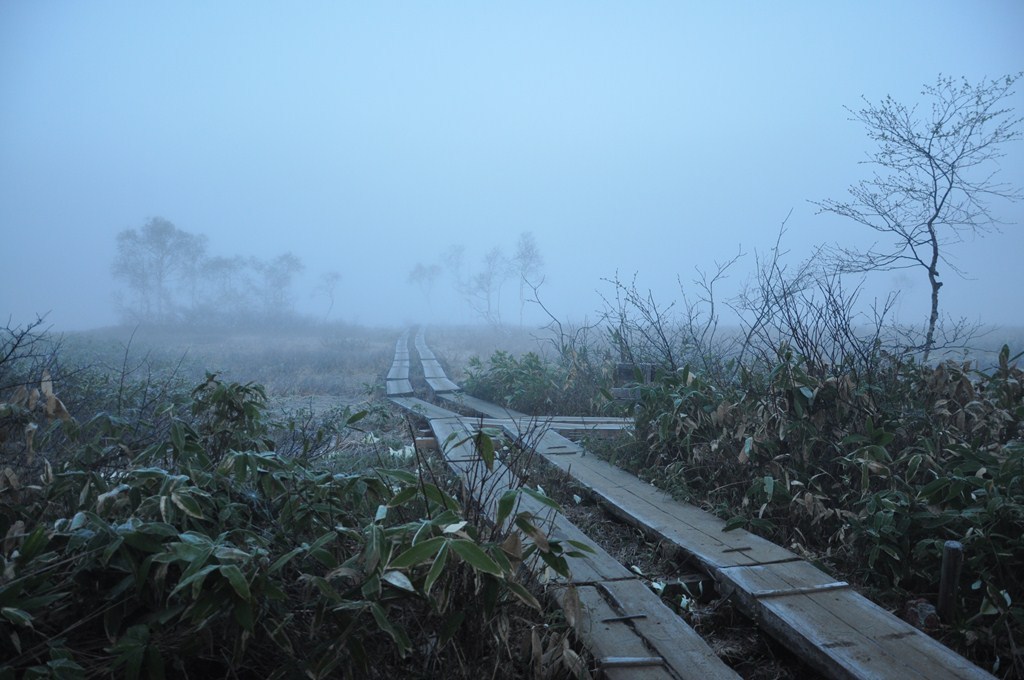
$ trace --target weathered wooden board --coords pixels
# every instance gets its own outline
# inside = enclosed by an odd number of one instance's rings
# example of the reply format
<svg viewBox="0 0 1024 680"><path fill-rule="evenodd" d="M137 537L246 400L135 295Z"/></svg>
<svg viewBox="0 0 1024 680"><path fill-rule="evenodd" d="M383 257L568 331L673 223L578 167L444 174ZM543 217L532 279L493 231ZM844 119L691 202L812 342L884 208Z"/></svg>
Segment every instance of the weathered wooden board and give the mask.
<svg viewBox="0 0 1024 680"><path fill-rule="evenodd" d="M806 662L831 678L898 678L907 680L984 679L992 680L992 676L946 647L850 589L837 589L784 596L752 596L737 588L735 595L740 603L758 622L761 627L792 649Z"/></svg>
<svg viewBox="0 0 1024 680"><path fill-rule="evenodd" d="M434 418L448 418L458 415L424 400L413 397L390 397L392 402L413 414L427 419Z"/></svg>
<svg viewBox="0 0 1024 680"><path fill-rule="evenodd" d="M410 365L408 361L400 361L396 360L392 365L387 376L387 380L408 380Z"/></svg>
<svg viewBox="0 0 1024 680"><path fill-rule="evenodd" d="M663 658L668 666L678 671L682 676L691 678L740 677L725 665L698 633L663 603L658 596L639 580L630 580L601 585L609 590L611 595L622 604L624 614L641 613L645 616L631 621L632 628Z"/></svg>
<svg viewBox="0 0 1024 680"><path fill-rule="evenodd" d="M579 455L583 453L583 448L577 444L553 431L545 429L536 430L524 429L519 429L523 447L529 449L534 449L543 455L561 455L574 454Z"/></svg>
<svg viewBox="0 0 1024 680"><path fill-rule="evenodd" d="M800 560L790 562L722 568L719 573L724 589L728 591L738 588L749 596L756 598L766 598L849 588L849 584L835 579L820 569L805 561Z"/></svg>
<svg viewBox="0 0 1024 680"><path fill-rule="evenodd" d="M425 359L421 361L423 372L425 378L446 378L445 372L439 362L435 359Z"/></svg>
<svg viewBox="0 0 1024 680"><path fill-rule="evenodd" d="M601 647L592 650L598 659L635 657L640 650L653 650L653 655L662 658L663 666L642 666L643 673L657 669L665 671L659 675L641 675L638 667L614 669L617 673L605 677L634 678L735 679L740 677L722 662L699 635L688 626L628 569L591 541L563 515L527 495L523 495L515 512L528 511L534 515L536 524L545 530L550 541L574 541L593 546L593 552L567 558L571 571L570 583L577 587L588 616L581 616L575 625ZM497 500L507 491L518 487L520 481L499 461L495 461L493 469L488 471L469 438L473 432L472 424L457 418L439 418L429 421L436 437L449 464L461 477L476 499L493 519L496 515ZM569 583L559 576L553 588L555 596L564 605ZM616 622L617 634L613 635L613 624L602 620L630 613L642 614L642 618ZM534 559L529 566L539 574L547 570L542 561ZM590 608L613 613L596 620ZM605 596L619 608L618 613L609 608ZM641 656L652 657L652 651L647 651Z"/></svg>
<svg viewBox="0 0 1024 680"><path fill-rule="evenodd" d="M669 494L641 481L637 477L591 455L569 454L547 456L551 463L566 471L592 491L613 514L680 546L697 564L710 573L722 567L796 560L800 558L789 551L744 530L724 531L725 522L694 506L676 501ZM551 433L544 436L545 445L558 441L559 435ZM577 446L565 439L563 446Z"/></svg>
<svg viewBox="0 0 1024 680"><path fill-rule="evenodd" d="M594 427L605 427L617 429L632 429L636 423L631 418L603 417L549 416L534 416L533 419L559 432L563 429L588 429Z"/></svg>
<svg viewBox="0 0 1024 680"><path fill-rule="evenodd" d="M727 588L732 588L743 609L761 623L766 630L830 678L988 678L992 677L933 639L874 604L829 575L782 548L744 531L722 532L724 522L695 507L683 503L592 456L551 456L547 460L566 470L597 493L614 513L681 547Z"/></svg>
<svg viewBox="0 0 1024 680"><path fill-rule="evenodd" d="M724 532L724 522L693 506L673 500L668 494L593 456L558 433L556 423L533 418L509 419L505 410L482 401L471 407L487 417L476 420L442 417L430 421L441 441L441 432L472 432L475 426L496 426L536 447L551 462L591 489L612 513L681 547L693 560L714 577L762 627L830 678L993 678L989 674L792 553L743 530ZM599 549L595 554L569 560L574 584L583 604L596 612L610 609L626 616L624 604L643 612L643 618L629 619L629 629L642 640L651 657L659 657L676 674L680 667L689 669L679 677L721 677L715 663L732 674L715 656L710 671L699 666L712 650L691 645L673 625L686 625L659 601L652 611L647 596L658 598L619 563ZM500 494L518 483L508 470L482 474L483 463L465 441L448 460L462 474L477 475L476 487L492 511ZM560 514L552 514L544 525L551 539L589 542L586 536ZM647 674L660 666L643 666L615 676L621 669L604 668L605 677L663 677ZM609 625L626 623L605 615L592 645L600 646L613 629ZM519 507L543 517L550 510L532 498L524 497ZM602 424L573 419L556 419L574 431ZM623 638L624 657L639 654L637 640ZM454 415L444 409L432 407L446 416ZM664 621L661 616L659 607L669 613ZM604 423L621 428L625 423Z"/></svg>
<svg viewBox="0 0 1024 680"><path fill-rule="evenodd" d="M425 341L422 329L417 334L415 338L415 346L421 360L430 359L434 359L436 358L434 354L427 345Z"/></svg>
<svg viewBox="0 0 1024 680"><path fill-rule="evenodd" d="M432 392L436 395L458 392L460 388L458 385L446 378L425 378L426 381Z"/></svg>
<svg viewBox="0 0 1024 680"><path fill-rule="evenodd" d="M526 417L526 415L516 411L483 400L461 392L459 394L445 395L440 398L445 401L459 408L471 411L484 416L501 419Z"/></svg>
<svg viewBox="0 0 1024 680"><path fill-rule="evenodd" d="M577 635L595 658L594 662L603 678L610 680L673 680L677 678L664 663L654 666L616 667L608 663L608 659L623 658L649 658L655 656L655 652L631 628L629 622L620 619L621 615L607 602L602 592L596 586L578 586L574 592L583 615L576 620L574 625ZM564 609L571 591L563 588L556 588L551 590L556 600ZM575 607L575 603L569 602L570 611Z"/></svg>
<svg viewBox="0 0 1024 680"><path fill-rule="evenodd" d="M407 379L402 380L386 380L386 393L388 397L411 395L414 391L411 382Z"/></svg>

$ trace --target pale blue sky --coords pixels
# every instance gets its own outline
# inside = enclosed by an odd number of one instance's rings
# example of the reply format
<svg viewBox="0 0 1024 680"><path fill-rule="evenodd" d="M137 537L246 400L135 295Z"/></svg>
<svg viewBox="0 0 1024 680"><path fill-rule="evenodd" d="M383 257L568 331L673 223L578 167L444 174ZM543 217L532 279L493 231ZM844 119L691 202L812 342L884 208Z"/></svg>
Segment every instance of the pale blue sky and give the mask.
<svg viewBox="0 0 1024 680"><path fill-rule="evenodd" d="M318 274L332 269L342 273L336 317L366 323L400 323L426 316L405 275L418 261L433 262L452 243L464 243L472 259L496 244L511 250L519 231L533 231L547 262L546 296L554 312L579 319L600 308L601 277L634 274L667 301L675 292L674 279L745 249L769 248L781 219L792 209L788 244L796 258L821 241L864 242L865 232L836 218L817 216L809 200L844 197L848 186L869 172L857 163L872 146L843 108L890 95L910 103L940 72L975 80L1024 70L1024 2L533 2L499 3L37 2L6 0L0 4L0 227L5 258L0 273L0 316L23 322L44 311L56 327L76 328L113 323L111 264L116 233L162 215L184 230L208 235L212 252L268 257L291 249L307 263L298 301L312 312L322 303L307 296ZM944 292L947 311L1021 325L1019 263L1024 247L1024 227L1017 225L956 251L976 281L948 280ZM927 282L911 271L906 279L887 274L872 279L873 290L903 287L902 314L926 315ZM471 318L440 282L433 311L455 321ZM1024 144L1015 145L1003 161L1003 178L1024 185ZM995 209L1006 222L1024 223L1024 203ZM1010 103L1024 113L1024 86ZM753 263L751 257L732 277L735 284ZM506 318L516 317L509 293Z"/></svg>

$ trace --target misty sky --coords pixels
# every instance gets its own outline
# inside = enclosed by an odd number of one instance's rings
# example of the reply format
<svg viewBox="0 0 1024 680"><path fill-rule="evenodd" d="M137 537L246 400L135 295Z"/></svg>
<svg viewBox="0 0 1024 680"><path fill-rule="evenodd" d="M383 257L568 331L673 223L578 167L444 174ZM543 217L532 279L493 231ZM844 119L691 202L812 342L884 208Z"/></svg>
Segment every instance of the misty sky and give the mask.
<svg viewBox="0 0 1024 680"><path fill-rule="evenodd" d="M321 274L334 269L343 275L333 318L364 323L402 323L427 317L424 299L405 279L416 262L434 263L451 244L464 244L471 262L497 244L511 251L520 232L532 231L546 260L545 298L556 314L580 319L601 307L602 277L633 276L666 301L676 292L675 280L738 252L770 248L779 225L792 208L786 243L797 260L819 242L866 243L868 234L850 222L818 214L809 200L845 198L847 187L871 171L858 163L873 147L843 107L891 95L909 103L941 73L975 80L1024 71L1024 2L570 2L460 3L66 2L6 0L0 6L0 321L25 322L44 312L58 329L114 324L112 266L116 234L159 216L192 233L206 234L211 254L269 257L292 250L308 268L295 290L300 308L322 316L327 303L309 294ZM1024 204L998 203L994 211L1007 225L1001 233L957 247L958 261L976 280L945 279L945 311L1020 326ZM925 319L928 289L922 271L875 275L872 290L902 288L901 316ZM440 280L431 306L436 319L467 322L471 315ZM1002 179L1024 186L1024 144L1017 143L1002 161ZM506 319L518 317L512 284L503 299ZM736 285L754 264L749 256L732 275ZM1024 85L1009 104L1024 113Z"/></svg>

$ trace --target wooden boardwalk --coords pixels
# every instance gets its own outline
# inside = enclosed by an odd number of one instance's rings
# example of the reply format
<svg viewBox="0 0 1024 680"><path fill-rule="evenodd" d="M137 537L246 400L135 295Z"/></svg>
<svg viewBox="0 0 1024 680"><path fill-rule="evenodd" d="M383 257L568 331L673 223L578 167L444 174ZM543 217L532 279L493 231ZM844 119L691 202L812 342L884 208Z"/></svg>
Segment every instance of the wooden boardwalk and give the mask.
<svg viewBox="0 0 1024 680"><path fill-rule="evenodd" d="M721 661L702 638L668 607L637 576L599 547L582 557L568 557L571 578L557 578L550 582L550 592L567 613L567 617L593 655L601 677L617 680L693 679L734 680L740 677ZM502 493L521 486L514 474L498 460L490 471L479 456L470 437L477 431L473 421L450 415L428 420L439 442L449 442L441 448L448 463L493 520ZM563 516L524 494L517 511L530 511L535 517L546 519L541 525L546 531L548 540L577 541L593 546L589 538ZM539 579L547 574L543 561L535 559L528 565Z"/></svg>
<svg viewBox="0 0 1024 680"><path fill-rule="evenodd" d="M393 362L386 378L386 393L388 397L410 395L414 392L409 377L410 361L408 347L408 331L397 340Z"/></svg>
<svg viewBox="0 0 1024 680"><path fill-rule="evenodd" d="M469 433L482 426L499 427L522 446L536 451L585 486L617 517L678 546L694 565L713 577L724 595L732 596L739 607L766 631L824 674L834 678L899 678L904 679L993 678L981 669L788 550L743 530L725 532L723 521L691 505L679 502L652 486L592 455L562 434L594 433L630 427L623 419L531 418L465 395L441 395L447 404L478 413L477 418L461 417L447 409L429 403L400 398L392 400L427 419L441 442L454 428ZM579 598L591 614L588 625L576 627L598 659L637 656L626 649L651 649L651 663L660 658L657 666L630 667L625 674L606 677L720 677L702 666L700 673L687 675L687 666L710 650L691 639L693 630L663 621L660 606L675 620L681 622L652 592L604 552L593 558L572 561L573 578ZM657 630L675 642L658 647L655 633L632 620L631 634L601 627L616 616L597 617L610 611L621 617L641 612L645 622L658 621ZM560 516L553 519L556 536L576 536L579 531ZM513 488L517 483L510 471L502 470L494 488ZM436 360L419 333L416 344L422 360L421 346ZM669 675L640 675L654 669L668 669ZM459 451L457 459L472 458L472 451ZM683 659L668 653L677 648Z"/></svg>

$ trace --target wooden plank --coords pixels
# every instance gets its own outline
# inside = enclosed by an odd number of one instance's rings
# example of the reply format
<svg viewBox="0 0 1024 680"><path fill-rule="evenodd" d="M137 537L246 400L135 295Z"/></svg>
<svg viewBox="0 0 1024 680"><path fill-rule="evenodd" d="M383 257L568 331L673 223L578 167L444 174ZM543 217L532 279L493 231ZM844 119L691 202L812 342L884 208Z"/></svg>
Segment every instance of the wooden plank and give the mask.
<svg viewBox="0 0 1024 680"><path fill-rule="evenodd" d="M779 597L755 598L738 589L734 592L739 604L753 614L760 626L792 649L807 663L832 678L900 678L904 680L993 679L991 675L925 634L851 590L836 590Z"/></svg>
<svg viewBox="0 0 1024 680"><path fill-rule="evenodd" d="M386 393L388 397L410 395L414 393L414 391L410 381L406 379L407 380L386 380Z"/></svg>
<svg viewBox="0 0 1024 680"><path fill-rule="evenodd" d="M622 605L624 614L636 611L645 614L644 618L635 619L630 622L635 631L664 659L667 665L687 678L710 678L739 677L734 671L726 666L699 634L662 602L660 598L641 581L632 580L603 584Z"/></svg>
<svg viewBox="0 0 1024 680"><path fill-rule="evenodd" d="M604 657L636 657L641 649L635 637L647 648L653 649L671 672L665 675L640 675L637 668L629 668L630 673L607 676L624 678L641 677L660 677L690 679L735 679L740 677L718 658L703 639L677 616L629 570L597 545L593 550L578 557L567 557L570 569L570 582L578 586L598 586L619 609L620 617L625 611L623 607L644 615L644 619L632 619L613 636L605 635L603 629L597 628L602 646L596 655ZM488 470L467 438L473 431L472 424L458 418L440 418L429 421L436 437L449 464L461 477L485 511L494 520L498 498L508 490L517 487L519 480L499 461L495 461L493 470ZM543 520L534 522L545 531L549 540L567 541L572 540L592 545L587 536L562 515L529 496L523 495L514 514L524 510ZM567 584L560 576L560 585L553 586L555 594L564 604ZM597 589L584 589L583 593L588 606L600 606L593 596ZM535 557L528 566L538 573L547 572L544 563ZM594 631L594 618L587 616L589 630ZM577 625L583 625L583 611ZM599 619L597 626L606 624Z"/></svg>
<svg viewBox="0 0 1024 680"><path fill-rule="evenodd" d="M585 614L576 620L574 627L579 638L595 658L601 677L610 680L671 680L676 678L664 664L654 667L613 667L608 664L602 664L600 660L617 657L649 657L653 652L641 636L636 635L627 621L613 621L620 615L606 600L603 594L594 586L579 586L575 591L580 608ZM567 596L571 591L563 588L554 588L552 592L556 600L564 610Z"/></svg>
<svg viewBox="0 0 1024 680"><path fill-rule="evenodd" d="M798 560L798 556L783 548L741 529L728 532L723 531L725 522L693 506L675 501L671 496L649 484L640 481L637 477L591 455L565 454L547 456L548 461L566 471L594 493L612 513L626 521L649 531L680 546L701 566L710 573L722 567ZM558 441L559 434L544 434L544 443ZM563 446L577 446L565 438Z"/></svg>
<svg viewBox="0 0 1024 680"><path fill-rule="evenodd" d="M394 396L389 398L392 402L415 415L426 418L445 418L454 417L458 415L424 400L413 397Z"/></svg>
<svg viewBox="0 0 1024 680"><path fill-rule="evenodd" d="M425 359L429 359L431 360L436 358L434 354L427 345L424 338L423 330L421 329L417 334L415 338L415 347L420 356L421 360Z"/></svg>
<svg viewBox="0 0 1024 680"><path fill-rule="evenodd" d="M462 440L478 425L501 426L512 438L521 438L593 491L614 514L678 545L734 595L741 608L760 622L762 627L827 676L838 678L993 678L989 674L790 552L746 531L723 532L724 522L697 508L674 500L669 495L586 453L555 430L578 432L604 427L621 429L628 426L624 421L602 423L572 418L508 418L508 411L479 400L477 412L490 417L475 422L454 417L435 418L431 421L440 442L443 431ZM676 621L697 636L659 601L651 610L647 599L658 597L608 554L601 551L583 558L570 558L571 579L587 609L593 612L619 611L608 600L644 610L643 618L600 617L597 639L588 641L597 649L609 635L610 625L628 623L643 645L629 635L617 637L623 651L614 656L650 659L640 652L662 659L680 677L717 677L715 663L725 668L709 648L689 644L686 633L673 630ZM449 463L467 479L492 513L500 495L518 482L503 465L488 473L468 441L450 451ZM590 542L579 529L532 498L524 497L519 507L546 518L544 525L550 539ZM604 667L605 677L656 677L654 667L642 666L617 675L623 668ZM705 654L713 658L711 671L701 667ZM452 417L451 412L427 404L438 412ZM423 405L410 401L411 408L425 410ZM666 620L656 613L663 609L668 613Z"/></svg>
<svg viewBox="0 0 1024 680"><path fill-rule="evenodd" d="M423 359L421 362L424 375L425 378L445 378L447 377L439 362L436 359L430 360Z"/></svg>
<svg viewBox="0 0 1024 680"><path fill-rule="evenodd" d="M446 378L426 378L425 380L430 388L435 394L450 393L459 391L460 387L456 384Z"/></svg>
<svg viewBox="0 0 1024 680"><path fill-rule="evenodd" d="M445 401L459 408L473 412L488 417L501 419L527 417L526 415L511 409L497 405L461 392L460 393L451 395L445 395L440 398Z"/></svg>
<svg viewBox="0 0 1024 680"><path fill-rule="evenodd" d="M838 581L820 569L802 559L792 562L730 567L719 570L719 577L725 589L742 589L746 595L755 598L768 598L824 591L850 587L846 582Z"/></svg>
<svg viewBox="0 0 1024 680"><path fill-rule="evenodd" d="M613 427L619 429L631 429L636 425L633 418L565 416L533 416L537 421L557 431L564 428L571 429L584 429L599 426Z"/></svg>
<svg viewBox="0 0 1024 680"><path fill-rule="evenodd" d="M387 376L387 380L409 380L409 372L410 366L409 362L401 362L396 360L392 365Z"/></svg>
<svg viewBox="0 0 1024 680"><path fill-rule="evenodd" d="M697 508L679 502L637 478L589 455L548 456L548 460L591 488L614 513L678 545L735 594L742 608L769 632L830 678L989 678L993 677L920 631L890 614L817 568L780 547L742 530L723 532L724 522Z"/></svg>
<svg viewBox="0 0 1024 680"><path fill-rule="evenodd" d="M572 454L579 455L583 453L582 447L568 439L551 430L542 430L537 433L526 433L524 443L527 449L534 448L537 452L546 456L557 455L567 455Z"/></svg>

